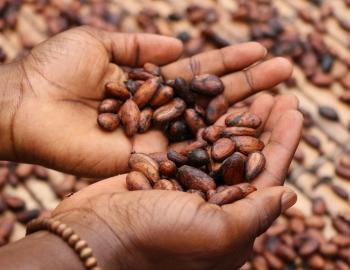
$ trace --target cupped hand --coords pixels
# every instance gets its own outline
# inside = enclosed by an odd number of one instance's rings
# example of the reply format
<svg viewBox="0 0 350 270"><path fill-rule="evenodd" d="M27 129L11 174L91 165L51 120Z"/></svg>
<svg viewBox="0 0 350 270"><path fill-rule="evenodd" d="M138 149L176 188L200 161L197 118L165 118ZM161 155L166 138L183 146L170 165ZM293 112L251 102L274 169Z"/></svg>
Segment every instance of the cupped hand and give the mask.
<svg viewBox="0 0 350 270"><path fill-rule="evenodd" d="M185 59L177 61L182 52L181 42L173 38L146 34L128 34L104 32L88 27L79 27L57 35L37 46L22 60L18 63L23 78L21 89L16 97L15 108L11 116L11 123L8 129L11 134L10 141L12 151L5 157L22 162L37 163L69 173L93 177L107 177L128 171L127 162L131 151L148 152L166 151L168 141L160 131L154 130L130 139L125 136L122 127L110 134L98 128L96 121L97 115L96 109L104 94L104 84L109 81L123 82L125 78L120 66L138 67L149 61L161 66L163 76L168 79L182 76L188 80L197 74L210 73L220 75L225 85L225 95L231 104L241 100L263 89L270 88L289 77L291 70L291 63L281 58L276 58L255 64L265 58L266 50L258 43L246 43L204 53Z"/></svg>
<svg viewBox="0 0 350 270"><path fill-rule="evenodd" d="M108 269L122 268L129 269L237 269L244 263L251 253L255 238L265 231L280 214L296 202L296 194L287 188L282 186L289 166L299 141L302 127L302 115L297 111L298 101L292 96L283 96L276 98L263 93L253 101L249 110L262 118L263 124L260 130L260 137L266 144L264 151L267 160L265 171L252 182L259 189L243 199L220 207L206 202L196 194L174 191L153 190L149 191L128 191L125 182L125 174L96 183L64 200L53 213L53 217L62 220L70 225L90 243L101 265Z"/></svg>

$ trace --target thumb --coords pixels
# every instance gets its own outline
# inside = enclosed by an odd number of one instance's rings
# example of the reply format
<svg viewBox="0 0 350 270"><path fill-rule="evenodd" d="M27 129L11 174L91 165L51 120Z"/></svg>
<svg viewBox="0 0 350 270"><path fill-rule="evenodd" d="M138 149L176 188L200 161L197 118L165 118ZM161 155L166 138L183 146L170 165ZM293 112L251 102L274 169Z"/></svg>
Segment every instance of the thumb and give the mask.
<svg viewBox="0 0 350 270"><path fill-rule="evenodd" d="M245 198L234 203L223 206L223 210L229 214L229 218L232 220L232 224L240 235L246 237L246 240L251 240L258 236L269 228L270 226L279 215L295 204L297 197L295 193L291 189L284 187L268 187L270 188L265 188L252 193Z"/></svg>

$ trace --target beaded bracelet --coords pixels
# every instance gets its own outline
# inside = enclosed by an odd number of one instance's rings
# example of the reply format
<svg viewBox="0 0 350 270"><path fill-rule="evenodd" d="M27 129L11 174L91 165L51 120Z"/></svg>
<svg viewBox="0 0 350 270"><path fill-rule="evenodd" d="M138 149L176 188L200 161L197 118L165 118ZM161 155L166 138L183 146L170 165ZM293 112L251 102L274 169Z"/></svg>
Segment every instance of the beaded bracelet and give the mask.
<svg viewBox="0 0 350 270"><path fill-rule="evenodd" d="M93 270L102 270L102 268L97 265L97 259L93 256L92 251L87 242L81 239L73 230L73 229L58 220L50 219L45 219L39 218L35 219L28 223L27 228L26 234L28 235L41 230L46 230L58 236L68 243L69 246L74 249L75 252L83 263L86 269Z"/></svg>

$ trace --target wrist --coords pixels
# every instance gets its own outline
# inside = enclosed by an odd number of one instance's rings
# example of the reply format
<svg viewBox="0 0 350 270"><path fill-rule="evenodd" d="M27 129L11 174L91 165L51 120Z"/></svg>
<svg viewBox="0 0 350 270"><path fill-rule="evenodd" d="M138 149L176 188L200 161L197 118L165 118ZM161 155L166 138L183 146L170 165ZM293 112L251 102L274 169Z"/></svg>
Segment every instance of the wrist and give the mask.
<svg viewBox="0 0 350 270"><path fill-rule="evenodd" d="M0 142L1 146L0 151L0 160L16 160L16 151L14 135L14 129L16 117L16 114L21 103L23 97L23 93L24 73L22 68L20 62L15 62L8 64L4 65L0 65L0 83L1 87L0 92L1 96L0 101Z"/></svg>
<svg viewBox="0 0 350 270"><path fill-rule="evenodd" d="M99 266L105 270L123 269L122 265L127 261L124 247L113 230L96 215L88 211L85 212L80 209L71 211L68 213L59 215L54 217L74 230L79 235L81 239L86 241L93 252L93 254L97 260Z"/></svg>
<svg viewBox="0 0 350 270"><path fill-rule="evenodd" d="M62 269L85 270L84 266L77 255L75 253L64 241L55 235L45 231L39 231L16 242L10 244L0 249L0 253L1 269L15 270L16 269L33 269L42 270L46 269L57 270Z"/></svg>

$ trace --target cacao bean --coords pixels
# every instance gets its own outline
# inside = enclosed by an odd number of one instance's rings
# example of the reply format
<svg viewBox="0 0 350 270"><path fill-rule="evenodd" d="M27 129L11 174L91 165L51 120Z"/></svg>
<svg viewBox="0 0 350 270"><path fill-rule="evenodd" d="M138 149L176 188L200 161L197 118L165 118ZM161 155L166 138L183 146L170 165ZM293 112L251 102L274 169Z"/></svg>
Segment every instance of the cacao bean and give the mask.
<svg viewBox="0 0 350 270"><path fill-rule="evenodd" d="M225 138L221 138L214 143L212 147L211 154L214 160L218 161L222 161L233 153L235 149L235 145L233 141L231 139Z"/></svg>
<svg viewBox="0 0 350 270"><path fill-rule="evenodd" d="M204 129L203 136L204 139L209 142L212 143L216 142L221 136L222 133L225 128L224 126L217 126L213 125Z"/></svg>
<svg viewBox="0 0 350 270"><path fill-rule="evenodd" d="M180 116L184 112L186 108L186 104L185 103L182 99L178 98L174 98L172 101L160 107L156 110L154 111L153 118L155 121L161 123L170 121Z"/></svg>
<svg viewBox="0 0 350 270"><path fill-rule="evenodd" d="M199 148L200 149L195 149L191 151L187 154L188 160L188 164L195 167L200 167L204 166L208 164L210 160L209 161L209 156L206 150L201 149Z"/></svg>
<svg viewBox="0 0 350 270"><path fill-rule="evenodd" d="M188 157L181 154L176 151L171 149L167 153L167 158L172 161L177 165L180 166L186 164L188 161Z"/></svg>
<svg viewBox="0 0 350 270"><path fill-rule="evenodd" d="M177 179L180 183L183 186L187 189L196 189L205 192L211 189L215 189L216 185L214 179L210 177L210 176L198 169L187 165L182 165L178 170L177 175Z"/></svg>
<svg viewBox="0 0 350 270"><path fill-rule="evenodd" d="M98 115L98 119L97 120L98 124L103 130L108 131L112 131L116 130L119 125L120 120L118 115L117 114L109 113L103 113Z"/></svg>
<svg viewBox="0 0 350 270"><path fill-rule="evenodd" d="M323 198L319 197L318 197L314 199L312 205L312 212L316 215L323 215L327 214L327 208L326 203Z"/></svg>
<svg viewBox="0 0 350 270"><path fill-rule="evenodd" d="M210 101L206 109L206 118L208 123L211 124L212 124L217 120L223 115L227 112L229 105L227 100L225 96L223 95L218 95Z"/></svg>
<svg viewBox="0 0 350 270"><path fill-rule="evenodd" d="M172 87L165 85L161 85L153 96L151 100L150 101L150 105L155 108L156 108L165 104L169 102L173 99L174 95L174 91Z"/></svg>
<svg viewBox="0 0 350 270"><path fill-rule="evenodd" d="M133 171L129 173L126 178L126 183L128 190L132 191L133 190L148 190L152 189L152 187L149 181L146 176L142 173L138 171Z"/></svg>
<svg viewBox="0 0 350 270"><path fill-rule="evenodd" d="M14 211L19 211L24 209L26 204L25 203L23 200L18 197L8 195L4 195L3 198L8 208L9 208Z"/></svg>
<svg viewBox="0 0 350 270"><path fill-rule="evenodd" d="M112 96L119 100L123 101L127 100L130 96L130 92L124 87L119 84L120 83L114 82L108 82L105 86L107 93L107 94Z"/></svg>
<svg viewBox="0 0 350 270"><path fill-rule="evenodd" d="M164 190L176 190L175 187L171 181L165 179L161 179L159 180L154 184L153 189Z"/></svg>
<svg viewBox="0 0 350 270"><path fill-rule="evenodd" d="M200 116L194 109L186 109L184 113L184 118L187 125L192 133L193 134L197 134L198 130L205 127L206 126L203 119Z"/></svg>
<svg viewBox="0 0 350 270"><path fill-rule="evenodd" d="M210 203L216 204L222 206L220 205L226 204L233 203L233 202L241 199L244 198L244 195L242 191L239 187L233 186L229 186L223 190L212 195L208 201Z"/></svg>
<svg viewBox="0 0 350 270"><path fill-rule="evenodd" d="M140 86L134 95L133 98L134 101L141 110L152 98L156 92L160 84L160 79L157 77L153 77L155 78L148 79L145 83Z"/></svg>
<svg viewBox="0 0 350 270"><path fill-rule="evenodd" d="M128 74L128 78L134 80L146 80L150 79L154 77L154 75L145 71L144 69L140 68L137 68L130 70Z"/></svg>
<svg viewBox="0 0 350 270"><path fill-rule="evenodd" d="M98 108L98 111L100 114L105 113L110 113L117 114L122 104L115 99L108 98L110 99L104 99L100 104Z"/></svg>
<svg viewBox="0 0 350 270"><path fill-rule="evenodd" d="M174 86L173 86L175 94L183 100L184 100L186 104L191 106L192 105L195 103L195 99L193 94L190 90L189 84L187 83L185 79L181 77L177 77L174 81Z"/></svg>
<svg viewBox="0 0 350 270"><path fill-rule="evenodd" d="M16 218L18 222L20 222L24 224L26 224L30 221L36 218L40 215L40 209L33 209L29 210L25 210L16 214Z"/></svg>
<svg viewBox="0 0 350 270"><path fill-rule="evenodd" d="M334 121L338 121L339 119L338 113L337 112L334 108L327 106L319 106L318 111L321 116L329 120Z"/></svg>
<svg viewBox="0 0 350 270"><path fill-rule="evenodd" d="M191 90L197 93L208 96L216 96L224 92L224 85L219 77L209 74L201 74L203 75L198 75L193 78L191 82Z"/></svg>
<svg viewBox="0 0 350 270"><path fill-rule="evenodd" d="M133 100L129 99L124 103L120 109L120 118L122 123L124 127L125 134L129 137L133 136L138 130L140 118L140 111L137 105Z"/></svg>
<svg viewBox="0 0 350 270"><path fill-rule="evenodd" d="M152 184L156 183L159 179L159 166L157 162L147 155L145 154L137 153L133 153L135 154L131 154L131 156L129 160L129 165L130 169L143 173Z"/></svg>
<svg viewBox="0 0 350 270"><path fill-rule="evenodd" d="M144 133L150 129L152 119L153 111L151 108L147 108L143 110L142 110L140 114L139 126L138 129L139 133Z"/></svg>
<svg viewBox="0 0 350 270"><path fill-rule="evenodd" d="M257 132L255 129L246 127L226 127L222 132L221 136L223 137L240 136L251 136L255 137L257 133Z"/></svg>
<svg viewBox="0 0 350 270"><path fill-rule="evenodd" d="M250 181L258 176L262 171L265 167L266 160L265 159L264 155L260 152L254 152L250 154L249 154L246 165L245 170L245 179L248 181Z"/></svg>
<svg viewBox="0 0 350 270"><path fill-rule="evenodd" d="M348 200L349 196L348 192L343 188L340 186L334 184L330 186L332 187L331 188L335 194L336 194L341 198L345 200Z"/></svg>
<svg viewBox="0 0 350 270"><path fill-rule="evenodd" d="M161 161L159 165L159 173L167 177L171 177L175 175L177 170L176 164L173 161L169 160L164 160L166 161Z"/></svg>
<svg viewBox="0 0 350 270"><path fill-rule="evenodd" d="M225 160L220 168L220 173L224 182L228 185L232 185L240 183L244 181L244 177L246 158L245 156L239 153L236 152L233 154Z"/></svg>
<svg viewBox="0 0 350 270"><path fill-rule="evenodd" d="M265 146L263 142L260 140L256 138L248 136L235 136L233 137L232 138L235 143L236 149L236 150L244 154L249 154L254 152L261 151L264 147Z"/></svg>
<svg viewBox="0 0 350 270"><path fill-rule="evenodd" d="M190 133L186 124L183 119L178 119L180 120L176 120L170 123L166 131L168 136L169 140L173 142L184 141L191 138Z"/></svg>
<svg viewBox="0 0 350 270"><path fill-rule="evenodd" d="M252 129L258 128L261 124L261 119L256 115L249 112L242 112L244 113L231 114L226 117L225 122L227 126L234 126L243 127L254 128Z"/></svg>

